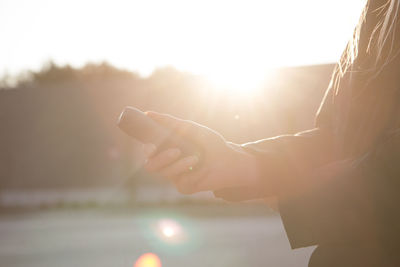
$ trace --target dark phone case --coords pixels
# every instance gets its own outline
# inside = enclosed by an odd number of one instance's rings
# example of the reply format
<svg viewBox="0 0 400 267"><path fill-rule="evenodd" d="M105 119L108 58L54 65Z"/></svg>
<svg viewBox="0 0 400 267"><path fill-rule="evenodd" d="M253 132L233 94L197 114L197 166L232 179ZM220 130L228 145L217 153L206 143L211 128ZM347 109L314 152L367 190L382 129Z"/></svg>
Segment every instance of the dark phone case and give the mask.
<svg viewBox="0 0 400 267"><path fill-rule="evenodd" d="M143 143L152 143L156 145L159 151L161 151L168 148L177 147L182 151L182 156L195 155L200 156L201 154L199 148L192 143L174 134L171 130L164 127L145 115L142 111L133 107L126 107L119 117L118 125L125 133Z"/></svg>

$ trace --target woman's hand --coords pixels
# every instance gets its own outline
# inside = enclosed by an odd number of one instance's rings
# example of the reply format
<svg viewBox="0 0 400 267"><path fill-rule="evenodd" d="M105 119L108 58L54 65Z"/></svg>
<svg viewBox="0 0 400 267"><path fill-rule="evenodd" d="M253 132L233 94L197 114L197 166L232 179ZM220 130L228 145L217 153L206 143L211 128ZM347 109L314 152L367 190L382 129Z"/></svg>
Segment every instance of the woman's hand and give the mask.
<svg viewBox="0 0 400 267"><path fill-rule="evenodd" d="M226 141L220 134L204 126L191 121L179 119L169 115L152 112L147 112L147 116L165 127L173 130L176 134L192 141L202 148L203 153L200 166L196 166L200 159L195 155L181 157L181 151L177 148L173 148L162 151L157 151L157 148L152 144L145 144L143 148L147 151L148 159L144 167L148 171L159 175L164 178L169 180L174 183L180 193L189 194L201 191L216 190L227 187L248 186L257 186L259 177L256 161L254 156L242 150L240 146Z"/></svg>

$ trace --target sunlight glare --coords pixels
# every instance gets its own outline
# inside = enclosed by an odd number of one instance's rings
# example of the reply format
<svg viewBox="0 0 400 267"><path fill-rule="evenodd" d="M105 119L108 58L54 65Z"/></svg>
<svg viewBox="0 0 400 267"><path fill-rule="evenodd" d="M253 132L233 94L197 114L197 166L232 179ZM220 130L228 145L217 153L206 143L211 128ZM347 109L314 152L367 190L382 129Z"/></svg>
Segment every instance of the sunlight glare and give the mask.
<svg viewBox="0 0 400 267"><path fill-rule="evenodd" d="M147 253L142 255L141 255L136 262L135 261L134 267L161 267L161 261L157 255L153 253Z"/></svg>
<svg viewBox="0 0 400 267"><path fill-rule="evenodd" d="M185 236L182 227L177 221L169 219L163 219L159 221L157 225L157 229L156 229L159 234L160 238L166 242L178 242L183 241L183 240Z"/></svg>
<svg viewBox="0 0 400 267"><path fill-rule="evenodd" d="M234 69L234 66L229 66L227 65L225 66L213 71L212 69L207 73L205 75L211 82L215 86L216 90L238 95L248 94L254 91L261 86L263 81L268 74L268 70L265 68L254 66L250 67L250 66L246 69Z"/></svg>
<svg viewBox="0 0 400 267"><path fill-rule="evenodd" d="M175 235L175 231L172 227L168 226L164 227L162 230L162 234L163 232L164 236L169 237L171 237Z"/></svg>
<svg viewBox="0 0 400 267"><path fill-rule="evenodd" d="M77 0L45 1L6 0L5 8L0 9L0 30L8 41L0 43L0 71L7 70L14 73L26 68L38 69L44 60L51 58L58 64L69 64L80 67L88 61L99 62L105 60L118 67L136 71L147 76L157 67L171 65L178 69L206 76L224 90L232 90L238 92L246 92L256 87L263 77L267 69L288 65L316 64L336 61L342 52L347 41L350 37L366 0L346 1L291 0L279 1L259 1L255 0L239 1L215 0L194 1L172 0L125 1L121 0L107 1L81 1ZM84 40L77 43L71 40ZM72 20L69 14L75 14Z"/></svg>

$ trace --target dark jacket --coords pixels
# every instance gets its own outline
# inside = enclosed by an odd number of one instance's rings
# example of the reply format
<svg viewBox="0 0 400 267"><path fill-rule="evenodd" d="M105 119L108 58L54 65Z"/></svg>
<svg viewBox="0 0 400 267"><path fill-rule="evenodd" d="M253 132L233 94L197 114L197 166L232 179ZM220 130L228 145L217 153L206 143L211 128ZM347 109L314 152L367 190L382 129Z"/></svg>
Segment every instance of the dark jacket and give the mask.
<svg viewBox="0 0 400 267"><path fill-rule="evenodd" d="M315 128L292 135L284 135L244 144L243 148L255 155L259 161L260 170L265 178L257 188L228 188L214 192L216 196L233 201L260 198L272 195L278 195L281 217L292 248L319 245L310 261L310 266L399 266L400 232L400 61L398 57L383 68L378 76L357 72L355 64L340 80L340 85L336 84L335 73L316 116ZM327 178L315 176L315 171L327 164L346 164L350 167ZM373 23L363 28L373 27Z"/></svg>
<svg viewBox="0 0 400 267"><path fill-rule="evenodd" d="M266 179L256 188L228 188L214 192L216 196L232 201L238 201L278 195L280 214L292 248L296 248L314 245L320 245L312 259L309 266L329 266L324 260L340 259L350 265L339 262L335 266L400 266L387 264L383 265L381 260L396 256L400 247L400 191L400 101L399 90L393 91L371 91L357 103L350 103L349 113L341 113L339 107L344 105L329 87L317 116L315 128L293 135L284 135L244 144L243 148L258 157L260 169ZM351 167L326 179L314 177L313 171L328 164L347 162ZM349 263L349 255L359 255L358 261L368 256L381 259L372 265ZM340 93L344 94L351 89L346 88ZM366 248L362 252L354 248ZM331 253L343 253L336 257ZM399 67L396 76L400 78ZM343 252L339 249L348 247ZM364 244L371 244L372 248L368 246ZM321 259L315 260L318 255Z"/></svg>

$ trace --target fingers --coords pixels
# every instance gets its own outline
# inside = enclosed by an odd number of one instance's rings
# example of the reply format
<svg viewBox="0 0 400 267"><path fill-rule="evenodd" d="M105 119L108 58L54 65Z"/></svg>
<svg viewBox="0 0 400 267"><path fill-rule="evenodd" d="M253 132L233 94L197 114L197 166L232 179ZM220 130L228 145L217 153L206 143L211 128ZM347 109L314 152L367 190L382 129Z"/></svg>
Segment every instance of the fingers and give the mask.
<svg viewBox="0 0 400 267"><path fill-rule="evenodd" d="M167 166L171 164L178 159L181 154L181 151L177 148L171 148L173 149L168 149L159 153L148 159L144 166L145 169L150 172L156 172Z"/></svg>
<svg viewBox="0 0 400 267"><path fill-rule="evenodd" d="M197 156L190 156L181 159L177 161L176 162L160 171L161 176L162 176L170 180L175 181L179 178L180 175L184 173L192 170L194 166L198 163L199 159Z"/></svg>
<svg viewBox="0 0 400 267"><path fill-rule="evenodd" d="M173 148L161 152L149 158L144 167L148 172L155 173L166 179L172 181L180 192L184 194L191 194L198 191L194 186L196 181L201 178L203 172L199 171L192 171L194 167L198 164L199 160L198 156L194 155L179 159L181 152L178 148ZM145 153L149 153L148 155L154 154L154 145L146 144L144 147ZM182 177L190 177L190 179L182 179ZM183 176L186 173L191 175Z"/></svg>
<svg viewBox="0 0 400 267"><path fill-rule="evenodd" d="M155 152L157 149L157 148L154 144L150 143L148 144L143 144L142 149L144 153L146 158L148 158L152 156Z"/></svg>
<svg viewBox="0 0 400 267"><path fill-rule="evenodd" d="M209 188L205 188L205 187L201 185L204 183L198 183L201 181L207 178L207 169L203 168L192 172L186 172L180 175L178 179L174 181L176 187L180 193L185 194L192 194L196 192L205 191L209 190Z"/></svg>

